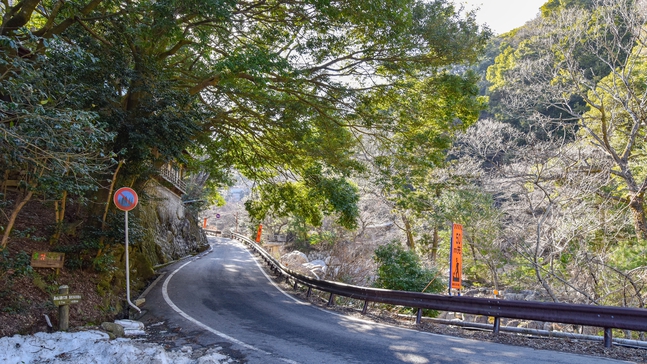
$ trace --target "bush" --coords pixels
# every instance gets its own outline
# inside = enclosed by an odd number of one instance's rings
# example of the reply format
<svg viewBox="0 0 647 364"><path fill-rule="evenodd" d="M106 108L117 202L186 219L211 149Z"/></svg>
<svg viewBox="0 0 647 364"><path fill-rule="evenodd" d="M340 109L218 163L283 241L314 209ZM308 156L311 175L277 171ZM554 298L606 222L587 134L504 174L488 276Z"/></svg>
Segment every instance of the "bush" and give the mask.
<svg viewBox="0 0 647 364"><path fill-rule="evenodd" d="M14 276L25 276L30 275L34 272L31 266L31 257L29 254L22 250L16 254L15 253L12 257L7 249L0 251L0 271L5 272L12 270Z"/></svg>
<svg viewBox="0 0 647 364"><path fill-rule="evenodd" d="M433 269L429 269L422 266L420 259L414 252L403 249L401 245L396 242L393 242L375 249L374 259L378 265L378 277L374 284L375 287L402 291L421 292L427 287L424 293L437 293L443 291L445 287L437 271Z"/></svg>

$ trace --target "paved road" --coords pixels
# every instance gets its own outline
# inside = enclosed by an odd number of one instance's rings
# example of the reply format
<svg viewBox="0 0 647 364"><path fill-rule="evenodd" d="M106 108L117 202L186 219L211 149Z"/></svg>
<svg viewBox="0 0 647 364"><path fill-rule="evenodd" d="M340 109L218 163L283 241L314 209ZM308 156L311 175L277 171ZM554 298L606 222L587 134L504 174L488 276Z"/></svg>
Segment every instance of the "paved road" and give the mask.
<svg viewBox="0 0 647 364"><path fill-rule="evenodd" d="M240 243L225 238L211 238L213 250L195 259L178 263L166 269L166 274L147 294L144 309L146 314L140 319L150 325L155 321L163 321L168 330L164 334L183 333L170 337L195 346L217 345L226 349L231 356L249 364L298 363L418 363L422 364L441 363L553 363L576 364L621 363L612 360L505 345L432 334L383 325L338 315L296 300L279 290L264 273L255 257Z"/></svg>

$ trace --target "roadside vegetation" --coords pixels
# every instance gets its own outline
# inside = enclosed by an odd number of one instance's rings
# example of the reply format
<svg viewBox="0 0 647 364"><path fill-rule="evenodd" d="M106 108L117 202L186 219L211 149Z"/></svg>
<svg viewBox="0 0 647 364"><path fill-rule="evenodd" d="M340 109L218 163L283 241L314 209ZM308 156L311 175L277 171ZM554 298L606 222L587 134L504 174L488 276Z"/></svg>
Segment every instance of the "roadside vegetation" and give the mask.
<svg viewBox="0 0 647 364"><path fill-rule="evenodd" d="M54 276L30 269L27 259L34 247L67 253L66 269L79 274L97 274L93 284L104 297L88 309L114 315L120 310L113 295L121 283L123 222L111 201L115 188L126 185L140 191L159 175L162 166L177 166L186 172L187 193L182 197L194 221L210 204L223 202L219 193L241 176L254 187L245 202L250 235L260 222L272 234L284 234L292 248L330 257L329 280L439 293L445 290L451 222L464 225L464 287L511 291L531 290L544 300L645 308L647 273L647 218L645 214L647 113L647 2L630 0L547 0L540 15L525 26L496 37L475 22L474 15L445 0L257 1L47 1L0 2L0 213L0 297L11 309L26 310L36 302L25 303L13 290L25 276L45 294L60 281ZM131 221L133 241L150 239L152 229L135 213ZM154 274L144 260L137 270L142 284ZM143 195L140 204L153 204L152 197Z"/></svg>

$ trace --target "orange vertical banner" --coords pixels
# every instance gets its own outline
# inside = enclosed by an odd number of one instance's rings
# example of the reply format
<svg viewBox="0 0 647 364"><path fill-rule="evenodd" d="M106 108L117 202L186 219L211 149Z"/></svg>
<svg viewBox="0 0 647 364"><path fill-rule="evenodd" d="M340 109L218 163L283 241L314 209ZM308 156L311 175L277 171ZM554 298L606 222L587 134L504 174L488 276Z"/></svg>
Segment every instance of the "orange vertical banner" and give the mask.
<svg viewBox="0 0 647 364"><path fill-rule="evenodd" d="M451 288L460 290L462 287L462 243L463 229L462 225L458 224L452 224L452 233L450 257L450 286Z"/></svg>
<svg viewBox="0 0 647 364"><path fill-rule="evenodd" d="M261 239L262 231L262 224L259 224L259 226L256 238L256 242L259 243L260 243Z"/></svg>
<svg viewBox="0 0 647 364"><path fill-rule="evenodd" d="M203 228L206 228L207 226L207 218L204 218Z"/></svg>

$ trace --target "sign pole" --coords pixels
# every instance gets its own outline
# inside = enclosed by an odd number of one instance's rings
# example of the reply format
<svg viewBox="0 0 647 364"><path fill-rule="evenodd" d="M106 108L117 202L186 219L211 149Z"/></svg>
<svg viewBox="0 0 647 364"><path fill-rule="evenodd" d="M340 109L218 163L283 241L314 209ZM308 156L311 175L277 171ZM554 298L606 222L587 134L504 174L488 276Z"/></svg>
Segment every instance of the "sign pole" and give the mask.
<svg viewBox="0 0 647 364"><path fill-rule="evenodd" d="M59 331L67 331L69 327L69 308L70 308L68 304L63 304L58 307L59 319ZM58 291L60 295L67 295L69 292L69 286L65 285L60 286Z"/></svg>
<svg viewBox="0 0 647 364"><path fill-rule="evenodd" d="M126 282L126 296L128 304L140 313L142 312L136 305L131 302L130 297L129 263L129 258L128 215L128 211L134 208L138 202L138 197L135 191L127 187L122 187L116 191L113 200L117 208L125 212L125 238Z"/></svg>
<svg viewBox="0 0 647 364"><path fill-rule="evenodd" d="M125 251L126 267L126 271L127 299L128 304L135 309L141 314L141 311L136 305L131 302L130 297L130 291L129 268L129 250L128 227L128 211L125 211Z"/></svg>
<svg viewBox="0 0 647 364"><path fill-rule="evenodd" d="M448 295L452 297L452 274L453 268L452 270L453 252L453 247L454 241L453 243L454 238L453 229L453 224L451 224L450 227L451 234L450 237L450 242L449 263L449 270Z"/></svg>

